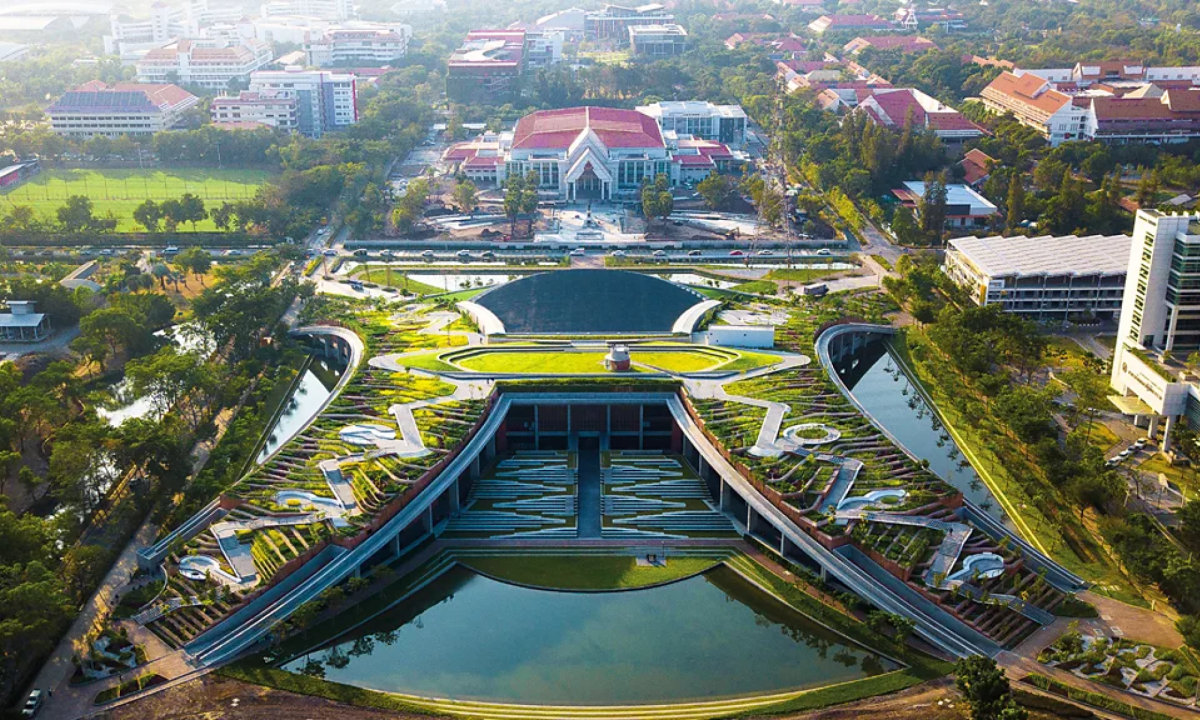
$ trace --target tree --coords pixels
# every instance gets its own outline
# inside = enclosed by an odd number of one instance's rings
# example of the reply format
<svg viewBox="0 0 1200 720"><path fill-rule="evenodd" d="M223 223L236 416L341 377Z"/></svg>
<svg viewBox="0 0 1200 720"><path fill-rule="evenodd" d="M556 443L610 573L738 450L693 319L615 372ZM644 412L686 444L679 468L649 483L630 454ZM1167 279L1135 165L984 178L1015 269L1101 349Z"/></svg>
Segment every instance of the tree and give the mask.
<svg viewBox="0 0 1200 720"><path fill-rule="evenodd" d="M1014 172L1010 178L1007 196L1007 208L1005 228L1005 233L1014 234L1024 220L1025 196L1024 187L1020 173Z"/></svg>
<svg viewBox="0 0 1200 720"><path fill-rule="evenodd" d="M921 232L910 209L904 206L898 206L894 213L891 226L893 234L902 245L916 245L920 240Z"/></svg>
<svg viewBox="0 0 1200 720"><path fill-rule="evenodd" d="M516 173L505 180L504 187L505 193L503 202L504 214L510 219L511 227L511 232L515 233L516 227L516 219L523 214L530 214L536 211L538 200L537 190L539 179L536 173L530 172L526 177Z"/></svg>
<svg viewBox="0 0 1200 720"><path fill-rule="evenodd" d="M959 660L955 666L956 685L970 706L972 720L1023 720L1028 714L1015 703L1008 679L992 658L981 656L971 656Z"/></svg>
<svg viewBox="0 0 1200 720"><path fill-rule="evenodd" d="M463 179L455 185L453 192L454 199L461 212L468 213L473 212L476 208L478 204L477 191L476 185L469 179Z"/></svg>
<svg viewBox="0 0 1200 720"><path fill-rule="evenodd" d="M945 226L947 207L946 172L935 175L931 173L926 176L923 195L920 201L920 221L921 229L930 244L940 244Z"/></svg>
<svg viewBox="0 0 1200 720"><path fill-rule="evenodd" d="M163 218L166 231L171 233L175 232L179 224L186 220L185 211L180 201L176 199L169 199L162 202L159 206L161 214Z"/></svg>
<svg viewBox="0 0 1200 720"><path fill-rule="evenodd" d="M27 231L32 229L37 222L36 218L36 214L33 207L28 205L12 205L2 224L5 229L9 229L21 231Z"/></svg>
<svg viewBox="0 0 1200 720"><path fill-rule="evenodd" d="M1157 204L1157 198L1161 182L1159 173L1157 168L1148 172L1143 167L1141 170L1141 177L1134 198L1138 206L1152 208Z"/></svg>
<svg viewBox="0 0 1200 720"><path fill-rule="evenodd" d="M158 204L152 199L146 199L133 210L133 218L150 232L157 232L159 222L162 216L161 210Z"/></svg>
<svg viewBox="0 0 1200 720"><path fill-rule="evenodd" d="M93 204L90 198L76 195L68 197L65 205L56 209L56 215L64 230L69 233L78 233L92 228L96 221L93 209Z"/></svg>
<svg viewBox="0 0 1200 720"><path fill-rule="evenodd" d="M185 193L178 199L180 212L179 217L179 222L190 222L194 232L198 222L208 217L208 213L201 198L193 194Z"/></svg>
<svg viewBox="0 0 1200 720"><path fill-rule="evenodd" d="M204 275L209 271L212 266L212 259L210 253L198 246L192 246L180 252L176 258L175 263L178 267L186 271L189 271L198 278L202 280Z"/></svg>
<svg viewBox="0 0 1200 720"><path fill-rule="evenodd" d="M672 211L674 202L669 185L669 180L665 174L658 174L653 183L645 182L642 187L641 196L643 213L649 221L655 218L665 221Z"/></svg>
<svg viewBox="0 0 1200 720"><path fill-rule="evenodd" d="M220 231L227 231L231 223L235 216L234 205L228 202L224 202L211 210L210 215L215 225Z"/></svg>
<svg viewBox="0 0 1200 720"><path fill-rule="evenodd" d="M173 276L168 266L162 262L158 262L153 265L151 269L151 273L158 281L161 289L165 290L165 282Z"/></svg>
<svg viewBox="0 0 1200 720"><path fill-rule="evenodd" d="M737 195L737 187L735 182L727 176L717 173L712 173L695 187L708 208L716 210L724 210L729 208Z"/></svg>

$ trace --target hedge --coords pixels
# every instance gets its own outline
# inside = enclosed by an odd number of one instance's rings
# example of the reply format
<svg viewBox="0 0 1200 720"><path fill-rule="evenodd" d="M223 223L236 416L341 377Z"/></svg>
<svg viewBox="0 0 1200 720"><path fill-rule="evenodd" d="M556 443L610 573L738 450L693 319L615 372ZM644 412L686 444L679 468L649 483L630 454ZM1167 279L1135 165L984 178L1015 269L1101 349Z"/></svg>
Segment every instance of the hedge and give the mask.
<svg viewBox="0 0 1200 720"><path fill-rule="evenodd" d="M1037 674L1031 674L1020 681L1052 693L1066 697L1071 700L1094 706L1098 708L1139 720L1173 720L1172 716L1130 705L1099 693L1082 690L1053 679Z"/></svg>

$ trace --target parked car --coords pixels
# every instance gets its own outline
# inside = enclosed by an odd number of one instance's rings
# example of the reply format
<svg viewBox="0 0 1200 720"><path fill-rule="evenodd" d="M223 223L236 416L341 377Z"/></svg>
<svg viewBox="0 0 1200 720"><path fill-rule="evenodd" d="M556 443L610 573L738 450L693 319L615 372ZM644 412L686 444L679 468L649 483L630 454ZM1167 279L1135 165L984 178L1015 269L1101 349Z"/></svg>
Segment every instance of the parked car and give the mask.
<svg viewBox="0 0 1200 720"><path fill-rule="evenodd" d="M1119 457L1124 460L1136 452L1133 448L1127 448L1119 453Z"/></svg>
<svg viewBox="0 0 1200 720"><path fill-rule="evenodd" d="M1149 439L1145 437L1138 439L1133 445L1133 447L1139 450L1144 448L1149 444Z"/></svg>
<svg viewBox="0 0 1200 720"><path fill-rule="evenodd" d="M366 257L368 254L368 250L364 248L360 248L353 251L352 255L356 257Z"/></svg>
<svg viewBox="0 0 1200 720"><path fill-rule="evenodd" d="M350 280L348 283L351 288L356 291L361 292L364 290L364 285L361 281L355 280Z"/></svg>
<svg viewBox="0 0 1200 720"><path fill-rule="evenodd" d="M337 255L337 251L332 248L326 248L322 254L327 257L333 257Z"/></svg>
<svg viewBox="0 0 1200 720"><path fill-rule="evenodd" d="M22 718L32 718L36 716L45 703L47 694L44 690L34 689L28 697L25 704L22 709L21 714Z"/></svg>

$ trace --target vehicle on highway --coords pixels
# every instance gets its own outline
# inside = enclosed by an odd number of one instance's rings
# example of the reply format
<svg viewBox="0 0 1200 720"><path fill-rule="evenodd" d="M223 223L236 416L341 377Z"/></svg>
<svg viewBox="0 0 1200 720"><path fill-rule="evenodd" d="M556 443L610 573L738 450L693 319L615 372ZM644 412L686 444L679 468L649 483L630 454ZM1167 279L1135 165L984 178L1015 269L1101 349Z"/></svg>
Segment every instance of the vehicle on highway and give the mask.
<svg viewBox="0 0 1200 720"><path fill-rule="evenodd" d="M322 254L327 257L332 257L337 255L337 251L333 248L329 248L324 250Z"/></svg>
<svg viewBox="0 0 1200 720"><path fill-rule="evenodd" d="M380 255L385 258L389 258L393 257L393 251L389 249L385 249L381 251Z"/></svg>
<svg viewBox="0 0 1200 720"><path fill-rule="evenodd" d="M99 251L99 255L102 256L112 256L113 254L113 250L111 249L103 249Z"/></svg>
<svg viewBox="0 0 1200 720"><path fill-rule="evenodd" d="M28 697L21 711L21 717L26 718L31 718L35 717L45 704L47 692L39 689L33 689Z"/></svg>
<svg viewBox="0 0 1200 720"><path fill-rule="evenodd" d="M610 257L615 257L620 258L626 256L626 253L622 250L615 250L609 253Z"/></svg>
<svg viewBox="0 0 1200 720"><path fill-rule="evenodd" d="M465 259L470 258L470 250L462 249L456 252L456 257Z"/></svg>
<svg viewBox="0 0 1200 720"><path fill-rule="evenodd" d="M821 248L816 253L817 255L826 256L832 255L832 251L826 248Z"/></svg>
<svg viewBox="0 0 1200 720"><path fill-rule="evenodd" d="M661 249L656 250L651 254L655 257L666 257L667 253Z"/></svg>
<svg viewBox="0 0 1200 720"><path fill-rule="evenodd" d="M364 290L364 286L362 282L357 280L350 280L348 283L351 288L356 291L361 292Z"/></svg>
<svg viewBox="0 0 1200 720"><path fill-rule="evenodd" d="M570 251L569 255L575 257L586 256L586 251L583 247L578 247Z"/></svg>
<svg viewBox="0 0 1200 720"><path fill-rule="evenodd" d="M496 255L493 251L488 250L481 253L480 258L487 260L495 259Z"/></svg>
<svg viewBox="0 0 1200 720"><path fill-rule="evenodd" d="M702 252L699 250L690 250L692 251L688 251L687 255L690 257L698 257L702 255Z"/></svg>
<svg viewBox="0 0 1200 720"><path fill-rule="evenodd" d="M745 255L744 251L735 249L728 253L729 256L740 257Z"/></svg>
<svg viewBox="0 0 1200 720"><path fill-rule="evenodd" d="M426 250L421 253L421 257L426 258L433 258L435 255L432 250Z"/></svg>
<svg viewBox="0 0 1200 720"><path fill-rule="evenodd" d="M179 248L173 245L165 247L164 254L168 255L175 254L179 252Z"/></svg>
<svg viewBox="0 0 1200 720"><path fill-rule="evenodd" d="M352 255L356 257L364 257L368 255L368 250L364 248L360 248L353 251Z"/></svg>
<svg viewBox="0 0 1200 720"><path fill-rule="evenodd" d="M759 250L757 253L758 256L768 256L773 254L772 250L764 249L763 250Z"/></svg>

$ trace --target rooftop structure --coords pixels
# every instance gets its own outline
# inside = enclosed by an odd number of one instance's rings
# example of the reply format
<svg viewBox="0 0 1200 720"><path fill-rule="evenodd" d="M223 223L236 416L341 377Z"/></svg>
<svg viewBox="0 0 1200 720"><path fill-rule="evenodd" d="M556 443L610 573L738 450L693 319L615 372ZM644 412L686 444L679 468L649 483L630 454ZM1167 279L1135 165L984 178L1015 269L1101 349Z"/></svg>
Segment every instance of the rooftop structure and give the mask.
<svg viewBox="0 0 1200 720"><path fill-rule="evenodd" d="M584 19L586 40L614 40L619 43L626 43L629 39L629 28L638 25L670 24L674 18L662 4L653 3L634 7L609 4L599 11L587 11Z"/></svg>
<svg viewBox="0 0 1200 720"><path fill-rule="evenodd" d="M827 32L858 31L874 29L879 30L891 30L895 29L892 23L878 15L870 14L858 14L852 15L834 14L832 15L823 15L809 24L807 29L816 34L823 34Z"/></svg>
<svg viewBox="0 0 1200 720"><path fill-rule="evenodd" d="M30 47L27 45L17 43L5 42L0 42L0 62L8 62L17 60L23 58L28 54Z"/></svg>
<svg viewBox="0 0 1200 720"><path fill-rule="evenodd" d="M898 50L905 53L917 53L940 49L934 42L926 38L918 36L891 35L883 36L859 36L842 47L844 51L856 56L864 50L870 49L880 51Z"/></svg>
<svg viewBox="0 0 1200 720"><path fill-rule="evenodd" d="M947 8L932 8L919 9L914 6L898 8L893 16L895 22L898 26L907 30L916 30L935 26L940 28L945 32L956 30L966 29L968 25L963 13Z"/></svg>
<svg viewBox="0 0 1200 720"><path fill-rule="evenodd" d="M10 312L0 314L0 341L7 342L37 342L48 336L51 330L50 322L47 315L35 312L35 301L27 301L9 300L7 304Z"/></svg>
<svg viewBox="0 0 1200 720"><path fill-rule="evenodd" d="M890 129L900 130L911 117L914 128L930 129L945 142L960 142L982 136L983 130L950 107L914 88L872 88L859 102L854 111L864 113L875 123Z"/></svg>
<svg viewBox="0 0 1200 720"><path fill-rule="evenodd" d="M709 140L714 140L735 147L740 147L746 140L747 115L739 105L718 105L705 101L661 101L647 106L637 106L637 111L654 118L662 130Z"/></svg>
<svg viewBox="0 0 1200 720"><path fill-rule="evenodd" d="M1086 132L1086 114L1084 109L1073 104L1071 97L1054 89L1049 82L1035 75L1028 74L1021 76L1005 71L980 92L986 106L999 113L1011 113L1023 124L1039 129L1052 145L1058 145L1065 141L1084 137Z"/></svg>
<svg viewBox="0 0 1200 720"><path fill-rule="evenodd" d="M337 21L342 21L356 17L353 0L270 0L261 6L261 13L263 17L287 16L308 16Z"/></svg>
<svg viewBox="0 0 1200 720"><path fill-rule="evenodd" d="M67 92L46 111L50 118L52 131L61 135L84 138L100 135L111 137L122 135L148 135L174 127L180 120L184 112L198 103L199 99L176 85L166 84L118 83L110 86L96 79Z"/></svg>
<svg viewBox="0 0 1200 720"><path fill-rule="evenodd" d="M270 46L266 43L255 39L248 39L232 46L193 40L181 40L161 48L147 52L136 65L139 80L143 82L166 82L170 80L184 84L214 89L227 89L232 81L247 79L251 73L269 64L273 58Z"/></svg>
<svg viewBox="0 0 1200 720"><path fill-rule="evenodd" d="M250 75L250 91L261 95L295 99L297 103L297 117L296 128L300 133L313 137L319 137L327 132L340 130L357 123L357 82L354 75L327 71L314 71L291 68L283 71L258 71Z"/></svg>
<svg viewBox="0 0 1200 720"><path fill-rule="evenodd" d="M986 226L992 217L999 213L998 207L968 186L961 184L946 184L946 227L952 229L957 229ZM925 192L925 183L920 181L906 181L903 186L892 191L905 207L911 208L915 214L919 213L920 205Z"/></svg>
<svg viewBox="0 0 1200 720"><path fill-rule="evenodd" d="M589 269L548 272L525 277L489 290L474 298L474 304L481 306L501 321L503 334L563 334L670 333L676 322L685 312L706 300L702 295L656 277L633 272Z"/></svg>
<svg viewBox="0 0 1200 720"><path fill-rule="evenodd" d="M453 100L461 102L500 99L515 89L518 78L523 74L526 30L476 30L469 32L462 46L453 53L448 61L447 94Z"/></svg>
<svg viewBox="0 0 1200 720"><path fill-rule="evenodd" d="M210 8L208 0L182 0L178 3L156 2L149 7L149 16L135 18L125 14L110 15L110 33L103 38L105 54L118 54L126 61L136 60L151 50L181 39L200 39L208 37L207 27L220 23L232 23L238 21L243 15L241 7L225 8Z"/></svg>
<svg viewBox="0 0 1200 720"><path fill-rule="evenodd" d="M387 63L405 56L412 33L411 26L403 24L389 24L352 21L340 25L328 27L321 33L309 32L304 43L308 64L320 67L335 65L357 64L364 65Z"/></svg>
<svg viewBox="0 0 1200 720"><path fill-rule="evenodd" d="M1114 317L1120 311L1132 238L1127 235L1072 237L972 237L951 239L944 261L944 271L967 291L978 305L997 304L1005 310L1039 318L1090 315Z"/></svg>
<svg viewBox="0 0 1200 720"><path fill-rule="evenodd" d="M630 47L633 55L641 57L667 57L682 54L688 48L688 33L682 26L675 24L655 24L651 25L634 25L629 28Z"/></svg>
<svg viewBox="0 0 1200 720"><path fill-rule="evenodd" d="M591 107L578 107L535 112L522 118L511 133L487 134L468 142L455 144L446 151L444 158L477 183L502 183L510 173L538 173L540 191L547 196L570 201L630 197L637 193L643 180L665 174L673 184L701 180L712 173L731 170L745 159L742 153L731 151L724 143L663 131L652 116L633 110Z"/></svg>
<svg viewBox="0 0 1200 720"><path fill-rule="evenodd" d="M978 189L991 174L990 168L996 161L980 149L976 148L966 152L959 164L964 170L964 181L969 185Z"/></svg>

